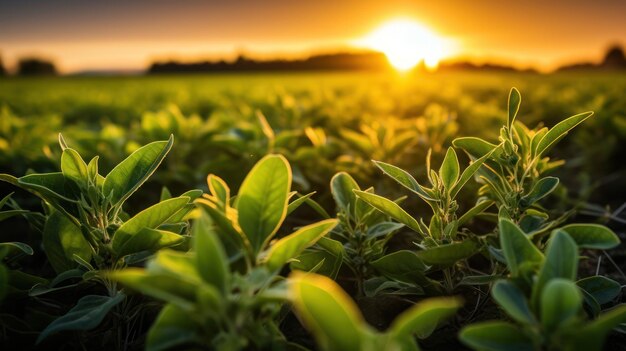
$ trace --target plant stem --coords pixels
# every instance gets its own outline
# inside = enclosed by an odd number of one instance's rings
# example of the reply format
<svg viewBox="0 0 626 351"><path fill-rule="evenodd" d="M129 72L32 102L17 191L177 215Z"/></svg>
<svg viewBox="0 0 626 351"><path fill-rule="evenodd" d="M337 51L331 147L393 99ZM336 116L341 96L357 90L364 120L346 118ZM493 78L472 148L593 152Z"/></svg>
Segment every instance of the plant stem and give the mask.
<svg viewBox="0 0 626 351"><path fill-rule="evenodd" d="M452 279L451 270L453 268L446 268L443 270L445 281L445 285L447 294L451 295L453 292L454 288L454 284Z"/></svg>

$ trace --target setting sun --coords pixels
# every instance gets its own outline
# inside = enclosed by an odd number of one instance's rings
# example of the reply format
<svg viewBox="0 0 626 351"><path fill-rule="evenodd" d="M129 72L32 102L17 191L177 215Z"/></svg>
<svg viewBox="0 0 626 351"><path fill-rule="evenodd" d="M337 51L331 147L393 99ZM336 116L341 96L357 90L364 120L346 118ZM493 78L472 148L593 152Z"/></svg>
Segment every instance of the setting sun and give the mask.
<svg viewBox="0 0 626 351"><path fill-rule="evenodd" d="M393 67L401 71L405 71L414 67L422 61L431 69L437 67L440 60L448 54L448 49L445 40L429 29L415 21L402 19L390 21L380 27L363 39L356 42L359 45L374 49L383 52Z"/></svg>

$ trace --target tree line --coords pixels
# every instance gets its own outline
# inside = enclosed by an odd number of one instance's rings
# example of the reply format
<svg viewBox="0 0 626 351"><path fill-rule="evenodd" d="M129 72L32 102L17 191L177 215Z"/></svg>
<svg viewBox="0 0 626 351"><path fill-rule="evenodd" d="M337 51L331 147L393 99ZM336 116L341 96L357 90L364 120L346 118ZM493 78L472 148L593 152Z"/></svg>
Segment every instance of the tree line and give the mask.
<svg viewBox="0 0 626 351"><path fill-rule="evenodd" d="M20 59L18 63L16 72L15 74L20 76L47 75L53 76L58 74L55 64L51 61L45 59L30 57ZM5 66L4 66L2 58L0 56L0 76L7 76L9 73Z"/></svg>

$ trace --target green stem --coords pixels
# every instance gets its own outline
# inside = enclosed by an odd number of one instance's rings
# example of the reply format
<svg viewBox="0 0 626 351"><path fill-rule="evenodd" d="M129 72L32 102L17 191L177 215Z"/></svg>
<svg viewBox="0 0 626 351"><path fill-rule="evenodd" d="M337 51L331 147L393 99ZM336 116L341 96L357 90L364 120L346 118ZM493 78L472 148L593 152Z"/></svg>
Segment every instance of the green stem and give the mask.
<svg viewBox="0 0 626 351"><path fill-rule="evenodd" d="M454 288L454 284L452 278L451 272L451 268L446 268L443 270L445 281L445 285L447 294L451 295L453 292Z"/></svg>

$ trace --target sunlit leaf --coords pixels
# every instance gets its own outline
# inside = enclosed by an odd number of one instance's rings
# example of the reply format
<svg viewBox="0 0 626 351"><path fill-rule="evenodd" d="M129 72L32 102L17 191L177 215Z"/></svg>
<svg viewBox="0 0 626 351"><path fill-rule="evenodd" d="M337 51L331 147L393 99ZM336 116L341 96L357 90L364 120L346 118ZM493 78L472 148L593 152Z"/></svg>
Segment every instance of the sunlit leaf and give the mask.
<svg viewBox="0 0 626 351"><path fill-rule="evenodd" d="M166 200L158 203L142 211L127 221L115 231L111 244L114 251L121 257L122 249L131 238L145 228L151 229L155 229L166 222L169 218L179 211L182 207L188 203L189 197L178 197L172 199Z"/></svg>
<svg viewBox="0 0 626 351"><path fill-rule="evenodd" d="M434 330L445 320L451 317L463 305L459 298L443 297L439 298L432 298L419 302L398 316L391 325L389 330L392 334L399 335L417 335L418 338L425 338L431 335Z"/></svg>
<svg viewBox="0 0 626 351"><path fill-rule="evenodd" d="M290 190L292 177L291 170L288 162L282 155L268 155L258 162L249 173L243 182L239 191L237 203L238 217L238 223L248 238L255 253L258 253L277 231L286 216L288 203L288 195Z"/></svg>
<svg viewBox="0 0 626 351"><path fill-rule="evenodd" d="M67 179L71 179L73 181L77 184L81 184L87 181L89 176L88 171L87 165L77 151L70 148L63 149L61 160L61 169L63 174Z"/></svg>
<svg viewBox="0 0 626 351"><path fill-rule="evenodd" d="M327 350L360 350L364 348L363 338L364 320L358 308L349 296L333 281L326 277L310 273L296 273L290 276L291 285L290 290L294 303L295 311L307 328L311 330L321 348Z"/></svg>
<svg viewBox="0 0 626 351"><path fill-rule="evenodd" d="M356 197L353 190L360 190L360 188L356 181L346 172L339 172L333 176L330 183L332 196L340 210L353 216L356 206Z"/></svg>
<svg viewBox="0 0 626 351"><path fill-rule="evenodd" d="M331 231L337 225L338 221L333 219L321 221L301 228L295 232L279 240L271 246L267 254L266 264L270 270L275 270L279 269L290 260L295 258L306 248L316 243L322 237Z"/></svg>
<svg viewBox="0 0 626 351"><path fill-rule="evenodd" d="M171 135L168 141L163 141L153 142L142 147L134 152L114 168L109 173L105 178L103 186L103 192L106 197L112 195L111 200L113 205L119 206L129 197L153 174L172 147L174 139Z"/></svg>
<svg viewBox="0 0 626 351"><path fill-rule="evenodd" d="M203 279L208 283L214 286L224 294L229 290L230 278L229 262L225 252L216 232L213 224L207 214L203 214L200 218L195 221L192 230L194 239L195 259L198 272Z"/></svg>
<svg viewBox="0 0 626 351"><path fill-rule="evenodd" d="M421 230L419 224L416 219L411 216L397 204L394 202L378 195L362 191L354 191L355 194L370 205L389 216L406 225L410 228L421 234Z"/></svg>
<svg viewBox="0 0 626 351"><path fill-rule="evenodd" d="M451 146L447 151L443 161L439 170L439 174L446 190L449 192L451 191L453 186L457 181L459 177L460 169L458 159L456 153Z"/></svg>
<svg viewBox="0 0 626 351"><path fill-rule="evenodd" d="M541 156L560 140L572 129L585 120L593 115L593 112L585 112L568 118L560 122L549 130L543 137L537 146L535 153L537 157Z"/></svg>
<svg viewBox="0 0 626 351"><path fill-rule="evenodd" d="M514 86L510 92L508 99L508 113L507 126L509 130L512 128L516 116L519 110L521 102L521 96L518 90Z"/></svg>

